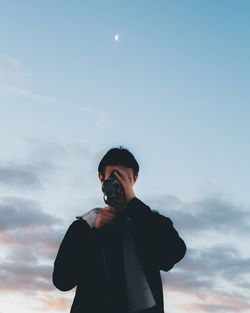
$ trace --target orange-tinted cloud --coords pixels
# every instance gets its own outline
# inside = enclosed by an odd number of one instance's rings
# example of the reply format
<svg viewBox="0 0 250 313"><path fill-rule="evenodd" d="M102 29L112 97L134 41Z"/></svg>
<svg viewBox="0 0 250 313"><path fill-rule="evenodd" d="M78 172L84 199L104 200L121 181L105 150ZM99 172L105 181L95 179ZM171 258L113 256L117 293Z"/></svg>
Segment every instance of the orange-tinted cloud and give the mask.
<svg viewBox="0 0 250 313"><path fill-rule="evenodd" d="M43 309L46 313L46 310L63 310L61 311L68 310L69 312L69 309L72 303L72 300L63 298L64 297L55 296L51 296L49 295L48 297L42 300L43 304L42 310Z"/></svg>
<svg viewBox="0 0 250 313"><path fill-rule="evenodd" d="M9 239L8 235L4 233L0 233L0 244L5 244L9 243Z"/></svg>
<svg viewBox="0 0 250 313"><path fill-rule="evenodd" d="M241 300L243 299L238 299L237 295L233 296L226 296L206 295L208 296L204 296L204 298L202 302L190 302L182 303L177 306L185 311L197 312L213 312L211 311L218 312L241 312L245 310L250 308L250 304L245 301Z"/></svg>

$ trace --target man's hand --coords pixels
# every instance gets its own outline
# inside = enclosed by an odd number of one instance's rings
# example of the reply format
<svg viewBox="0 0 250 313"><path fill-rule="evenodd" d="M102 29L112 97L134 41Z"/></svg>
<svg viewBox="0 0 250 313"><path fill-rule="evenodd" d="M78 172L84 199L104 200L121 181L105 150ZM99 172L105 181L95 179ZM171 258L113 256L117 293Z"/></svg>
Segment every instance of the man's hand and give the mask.
<svg viewBox="0 0 250 313"><path fill-rule="evenodd" d="M119 168L119 170L116 169L114 172L115 177L118 179L121 184L123 188L124 194L124 199L125 203L127 203L136 196L135 195L135 194L132 187L133 179L133 177L128 177L128 174L123 170Z"/></svg>
<svg viewBox="0 0 250 313"><path fill-rule="evenodd" d="M117 220L119 214L116 208L110 206L106 206L108 207L105 207L101 210L96 219L95 226L95 228L99 229L107 225L111 224Z"/></svg>

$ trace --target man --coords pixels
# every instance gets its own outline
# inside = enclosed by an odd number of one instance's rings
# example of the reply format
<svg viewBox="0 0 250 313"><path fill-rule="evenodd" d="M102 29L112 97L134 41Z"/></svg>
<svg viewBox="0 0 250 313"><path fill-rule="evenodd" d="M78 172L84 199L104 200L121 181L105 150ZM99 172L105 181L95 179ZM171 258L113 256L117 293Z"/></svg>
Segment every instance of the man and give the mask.
<svg viewBox="0 0 250 313"><path fill-rule="evenodd" d="M115 200L111 206L93 209L76 220L70 225L61 243L54 263L53 280L55 287L62 291L68 291L76 286L76 292L70 313L164 313L163 292L160 271L168 271L183 258L186 252L186 246L175 229L171 220L148 206L135 195L133 187L138 177L139 165L130 151L121 147L110 149L104 156L98 166L98 173L99 179L102 184L113 172L122 187L120 197Z"/></svg>

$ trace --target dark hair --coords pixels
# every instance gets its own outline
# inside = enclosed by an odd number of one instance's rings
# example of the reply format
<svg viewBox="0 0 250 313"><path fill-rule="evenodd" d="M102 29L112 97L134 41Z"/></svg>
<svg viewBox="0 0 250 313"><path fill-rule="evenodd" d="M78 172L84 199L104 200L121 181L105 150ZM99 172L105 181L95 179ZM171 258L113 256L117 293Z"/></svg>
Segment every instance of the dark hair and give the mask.
<svg viewBox="0 0 250 313"><path fill-rule="evenodd" d="M134 175L137 176L139 171L139 165L131 152L127 149L123 148L123 146L118 147L120 148L112 148L104 155L99 164L98 168L98 172L105 178L105 169L107 165L122 165L133 170Z"/></svg>

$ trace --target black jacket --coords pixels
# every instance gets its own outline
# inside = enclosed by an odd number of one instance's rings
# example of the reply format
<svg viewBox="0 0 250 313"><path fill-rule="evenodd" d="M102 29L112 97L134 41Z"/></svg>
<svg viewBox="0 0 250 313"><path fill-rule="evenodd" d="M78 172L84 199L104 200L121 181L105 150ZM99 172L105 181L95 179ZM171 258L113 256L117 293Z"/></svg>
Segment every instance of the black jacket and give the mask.
<svg viewBox="0 0 250 313"><path fill-rule="evenodd" d="M121 243L121 224L125 219L101 229L91 228L87 222L82 219L77 219L69 227L61 243L54 263L54 267L52 279L55 287L62 291L68 291L76 286L76 292L70 313L127 313L126 290L123 269ZM164 309L162 283L160 274L160 270L165 271L169 271L178 262L183 258L186 252L186 246L183 240L179 236L170 219L153 210L135 196L127 205L123 216L131 218L131 229L138 255L145 275L151 288L154 297L157 304L154 308L144 311L149 313L163 313ZM112 284L108 283L102 257L103 247L105 247L107 261L110 272Z"/></svg>

